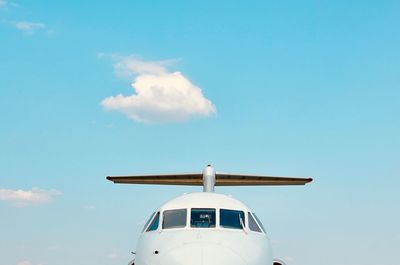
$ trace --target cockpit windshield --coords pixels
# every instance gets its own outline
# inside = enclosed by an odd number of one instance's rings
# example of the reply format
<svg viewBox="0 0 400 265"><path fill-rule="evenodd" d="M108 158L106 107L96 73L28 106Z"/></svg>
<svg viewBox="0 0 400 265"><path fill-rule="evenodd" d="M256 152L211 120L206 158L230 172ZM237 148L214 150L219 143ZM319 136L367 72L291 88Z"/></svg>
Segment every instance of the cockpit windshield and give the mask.
<svg viewBox="0 0 400 265"><path fill-rule="evenodd" d="M220 226L225 228L238 229L243 229L245 226L245 215L243 211L233 210L224 209L220 209Z"/></svg>
<svg viewBox="0 0 400 265"><path fill-rule="evenodd" d="M205 208L192 208L191 211L191 217L190 224L191 222L191 227L198 228L214 228L216 225L216 214L215 209Z"/></svg>
<svg viewBox="0 0 400 265"><path fill-rule="evenodd" d="M266 232L266 231L263 225L260 220L255 213L252 213L253 217L254 216L258 223L261 227L261 228L265 234Z"/></svg>
<svg viewBox="0 0 400 265"><path fill-rule="evenodd" d="M179 209L175 210L165 210L163 213L163 218L162 225L163 229L178 228L182 228L186 226L186 222L187 210L185 209Z"/></svg>
<svg viewBox="0 0 400 265"><path fill-rule="evenodd" d="M151 220L152 221L153 218L156 213L155 212L153 213L152 214L145 224L142 230L143 233L149 224Z"/></svg>
<svg viewBox="0 0 400 265"><path fill-rule="evenodd" d="M147 229L146 232L153 231L157 230L159 225L160 214L161 213L157 212L155 217L153 219L151 223Z"/></svg>
<svg viewBox="0 0 400 265"><path fill-rule="evenodd" d="M254 213L248 212L246 217L245 212L240 210L224 209L219 209L219 227L230 229L245 229L246 225L246 219L244 218L248 218L248 229L251 231L261 233L265 233L265 229L260 221ZM172 210L166 210L162 212L154 212L143 228L147 232L154 231L158 229L160 222L160 218L162 221L162 229L183 228L187 227L188 209L176 209ZM216 228L216 209L212 208L190 208L190 228Z"/></svg>
<svg viewBox="0 0 400 265"><path fill-rule="evenodd" d="M248 212L249 224L249 228L251 231L258 232L262 233L262 232L261 228L260 228L250 212Z"/></svg>

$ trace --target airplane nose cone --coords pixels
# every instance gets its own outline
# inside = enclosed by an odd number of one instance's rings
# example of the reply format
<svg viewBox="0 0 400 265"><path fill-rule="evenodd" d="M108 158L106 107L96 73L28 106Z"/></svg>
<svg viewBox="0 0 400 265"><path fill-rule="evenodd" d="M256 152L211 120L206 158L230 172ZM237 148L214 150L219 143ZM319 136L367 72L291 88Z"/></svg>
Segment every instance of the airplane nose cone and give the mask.
<svg viewBox="0 0 400 265"><path fill-rule="evenodd" d="M182 245L178 247L171 249L159 257L163 260L163 264L168 265L247 265L246 261L240 256L232 250L226 247L219 245L213 244L209 245L199 244L191 243L193 244Z"/></svg>

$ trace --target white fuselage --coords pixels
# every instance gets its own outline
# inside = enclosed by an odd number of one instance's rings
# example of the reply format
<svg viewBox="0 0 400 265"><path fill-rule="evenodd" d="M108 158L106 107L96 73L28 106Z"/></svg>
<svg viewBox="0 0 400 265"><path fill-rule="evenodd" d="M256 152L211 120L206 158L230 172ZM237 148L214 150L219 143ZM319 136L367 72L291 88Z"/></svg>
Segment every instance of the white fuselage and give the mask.
<svg viewBox="0 0 400 265"><path fill-rule="evenodd" d="M271 251L269 241L261 224L244 204L237 200L225 195L208 192L202 192L183 195L168 202L159 208L145 228L139 239L136 251L135 265L272 265ZM195 217L194 211L200 211L204 210L213 212L212 226L194 226ZM186 208L185 223L177 227L167 227L169 222L177 222L175 217L170 215L166 217L167 213L176 210L182 211ZM235 218L234 212L243 212L243 217ZM199 218L206 218L206 214L198 214ZM207 221L211 221L209 215ZM232 226L226 226L227 222ZM231 221L226 219L233 218Z"/></svg>

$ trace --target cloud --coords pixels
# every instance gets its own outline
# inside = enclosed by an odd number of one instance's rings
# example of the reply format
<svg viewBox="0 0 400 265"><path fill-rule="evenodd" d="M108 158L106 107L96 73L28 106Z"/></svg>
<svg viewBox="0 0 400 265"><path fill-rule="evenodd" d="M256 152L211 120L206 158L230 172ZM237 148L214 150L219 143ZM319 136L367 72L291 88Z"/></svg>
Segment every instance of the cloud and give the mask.
<svg viewBox="0 0 400 265"><path fill-rule="evenodd" d="M186 77L180 72L171 72L166 68L174 64L177 60L155 61L157 62L142 61L132 56L124 57L113 55L112 59L116 61L114 68L116 74L121 77L129 78L133 81L131 85L134 91L134 94L127 96L120 94L108 97L103 100L101 104L105 110L116 111L123 113L129 118L138 122L153 123L182 122L197 117L206 117L210 116L216 112L216 108L211 101L204 97L200 88L196 86Z"/></svg>
<svg viewBox="0 0 400 265"><path fill-rule="evenodd" d="M166 67L171 66L176 63L177 60L168 60L149 62L151 61L143 61L136 58L132 56L124 57L116 55L112 55L112 59L117 61L114 66L115 72L119 75L125 77L133 77L138 74L153 74L160 75L169 73Z"/></svg>
<svg viewBox="0 0 400 265"><path fill-rule="evenodd" d="M2 18L1 23L9 25L25 33L26 34L31 35L35 34L38 30L42 30L46 28L46 25L43 23L32 22L26 21L15 21L4 19L3 20ZM10 4L6 4L6 6L8 5ZM1 5L0 7L1 9Z"/></svg>
<svg viewBox="0 0 400 265"><path fill-rule="evenodd" d="M32 22L26 21L14 21L10 22L15 28L24 32L24 33L32 35L33 34L38 30L44 29L46 27L45 24L41 23Z"/></svg>
<svg viewBox="0 0 400 265"><path fill-rule="evenodd" d="M14 206L20 206L18 207L24 206L42 204L47 203L53 200L55 196L62 195L60 191L54 189L50 190L44 190L37 188L32 188L32 190L26 190L17 189L19 190L4 189L0 188L0 201L6 201L10 202Z"/></svg>

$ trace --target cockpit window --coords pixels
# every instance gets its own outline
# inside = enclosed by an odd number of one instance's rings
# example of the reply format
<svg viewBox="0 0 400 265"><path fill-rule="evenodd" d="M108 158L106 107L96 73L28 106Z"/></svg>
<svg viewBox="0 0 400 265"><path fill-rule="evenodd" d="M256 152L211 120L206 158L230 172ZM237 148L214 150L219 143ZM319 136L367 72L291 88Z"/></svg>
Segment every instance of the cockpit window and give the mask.
<svg viewBox="0 0 400 265"><path fill-rule="evenodd" d="M257 222L263 231L265 234L266 232L266 231L263 225L260 220L255 213L252 213L252 214L255 218L257 221Z"/></svg>
<svg viewBox="0 0 400 265"><path fill-rule="evenodd" d="M152 221L153 218L156 213L155 212L153 213L152 214L145 224L142 230L143 233L149 224L151 220Z"/></svg>
<svg viewBox="0 0 400 265"><path fill-rule="evenodd" d="M238 229L242 229L245 225L245 215L243 211L233 210L224 209L220 209L220 226L225 228Z"/></svg>
<svg viewBox="0 0 400 265"><path fill-rule="evenodd" d="M250 212L248 214L249 222L248 220L249 224L249 229L252 231L259 232L261 233L262 231L255 220Z"/></svg>
<svg viewBox="0 0 400 265"><path fill-rule="evenodd" d="M181 228L186 226L186 222L187 210L185 209L179 209L175 210L167 210L163 212L163 223L162 225L163 229L177 228Z"/></svg>
<svg viewBox="0 0 400 265"><path fill-rule="evenodd" d="M153 220L147 229L146 232L153 231L157 230L159 225L160 214L161 213L157 212L155 218L154 216Z"/></svg>
<svg viewBox="0 0 400 265"><path fill-rule="evenodd" d="M191 211L191 219L190 221L191 227L200 228L214 228L216 224L216 213L215 209L205 208L192 208Z"/></svg>

